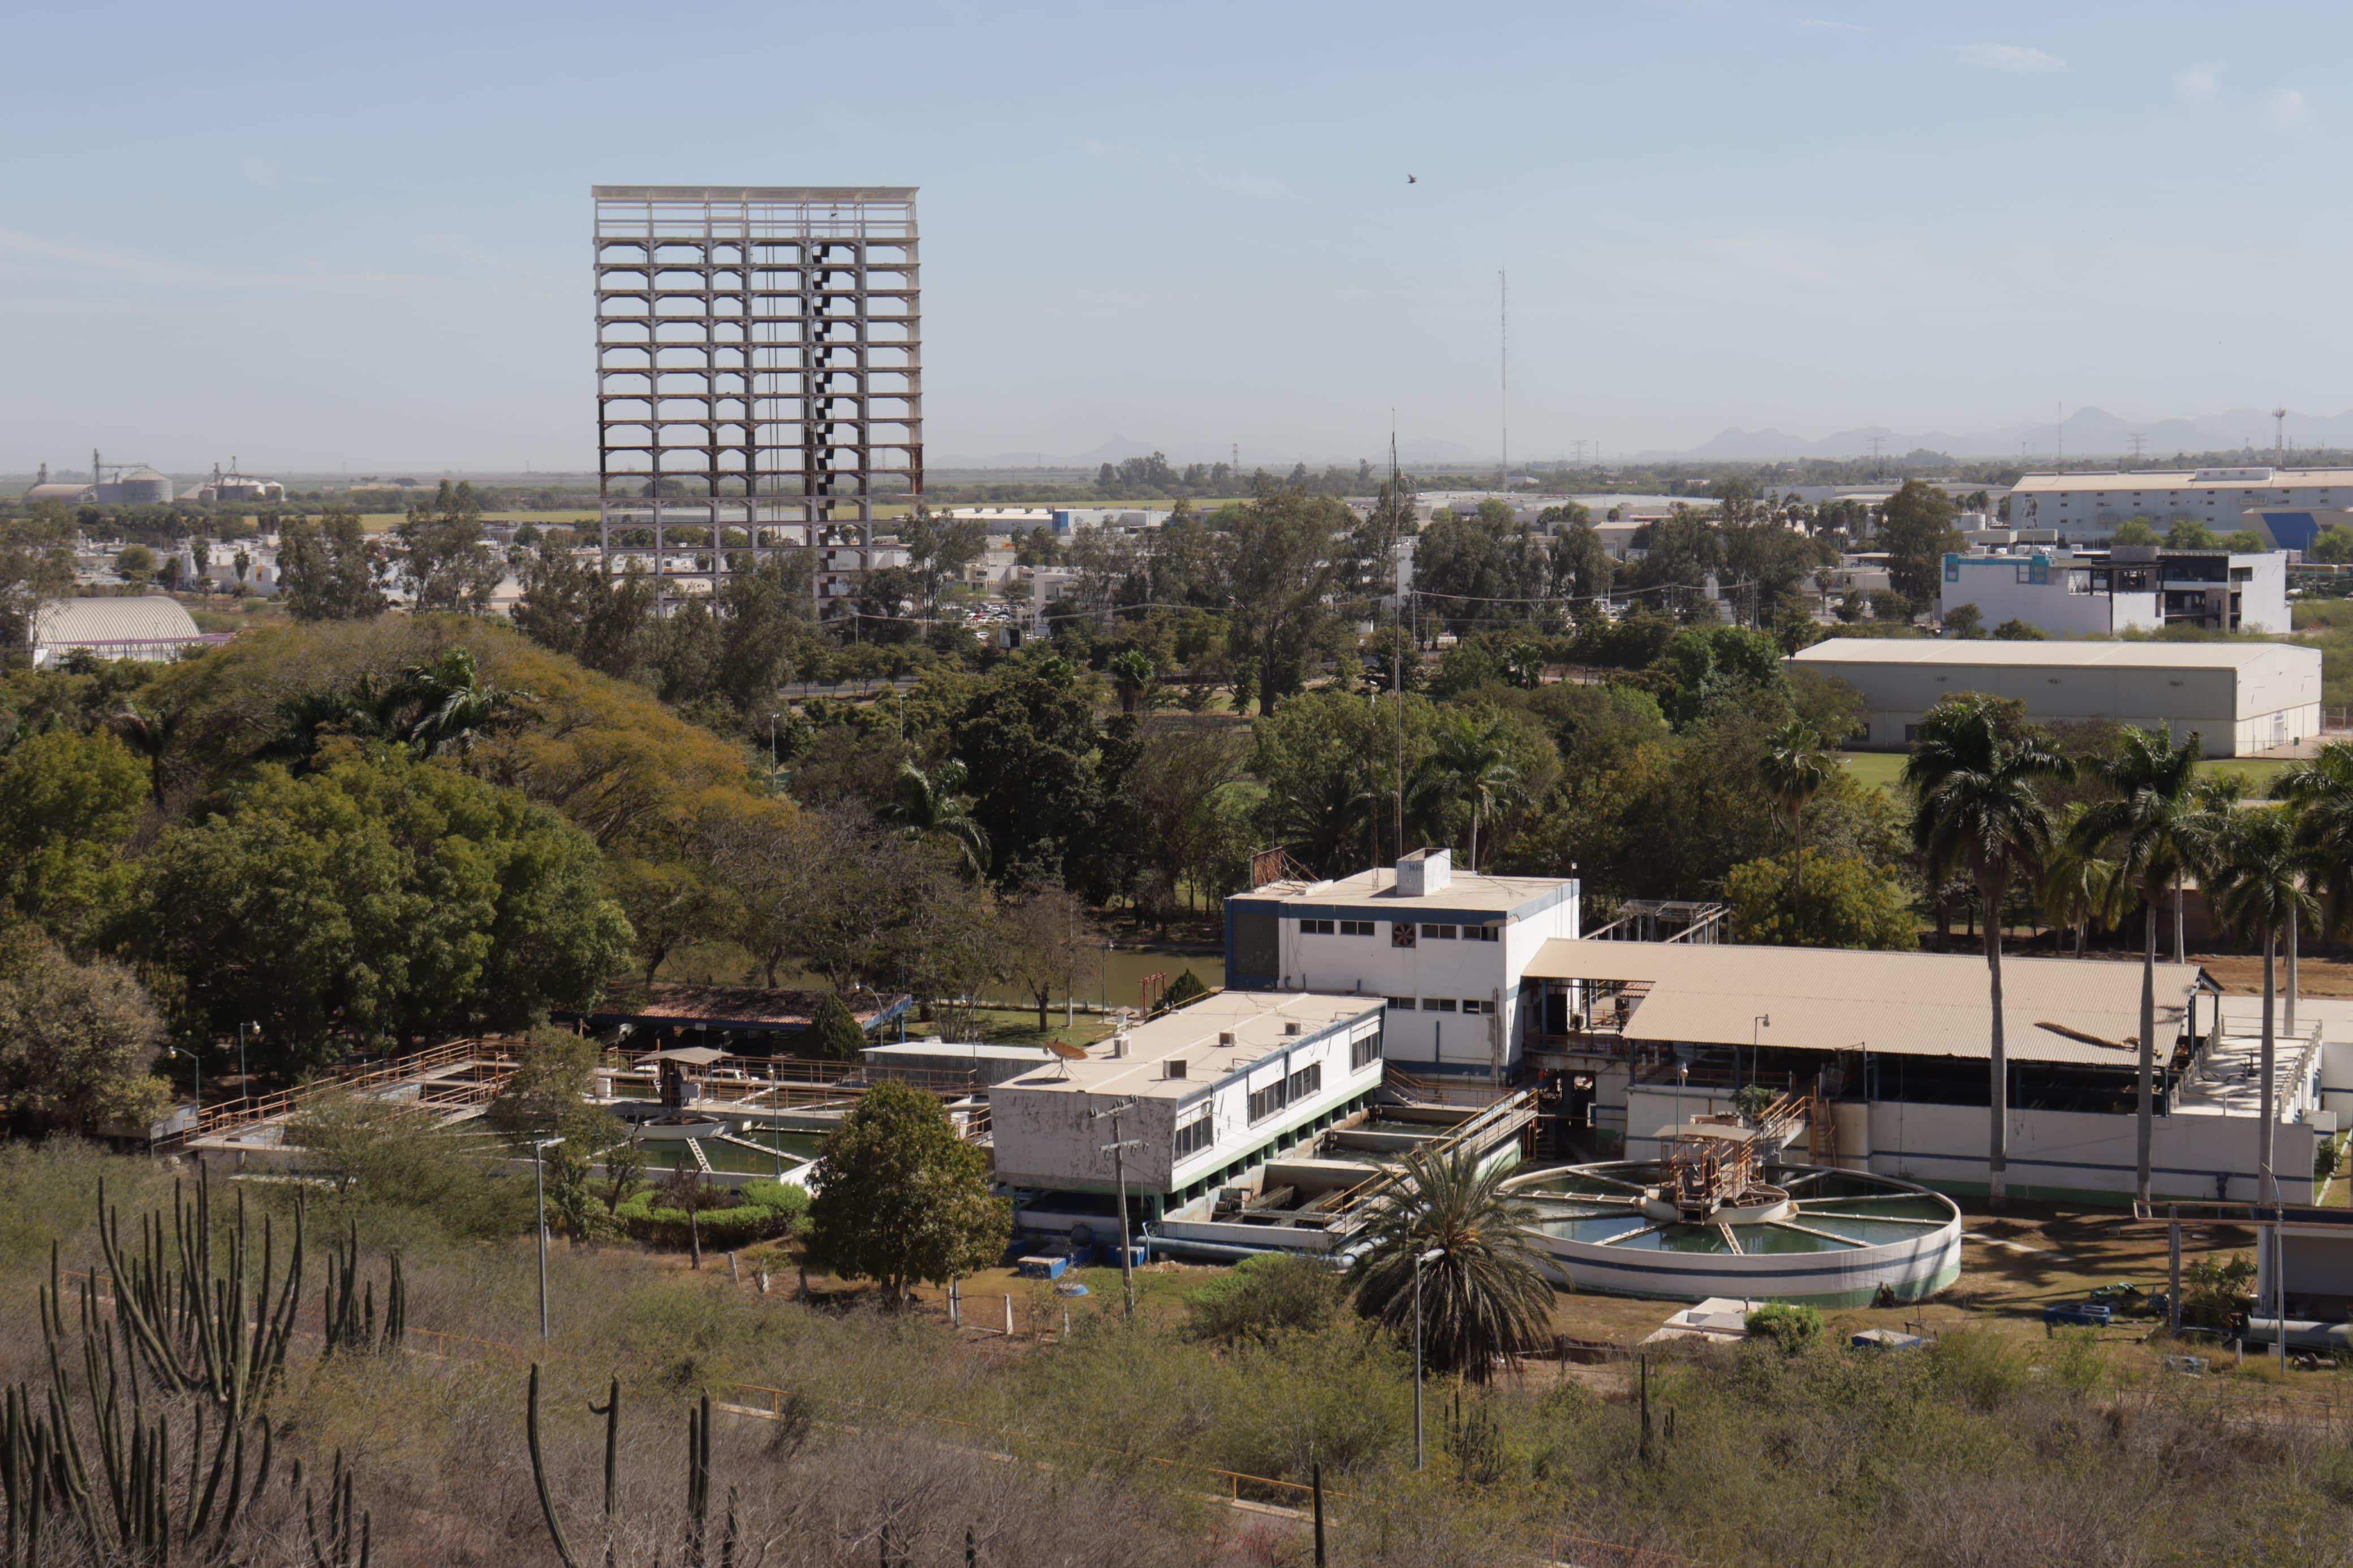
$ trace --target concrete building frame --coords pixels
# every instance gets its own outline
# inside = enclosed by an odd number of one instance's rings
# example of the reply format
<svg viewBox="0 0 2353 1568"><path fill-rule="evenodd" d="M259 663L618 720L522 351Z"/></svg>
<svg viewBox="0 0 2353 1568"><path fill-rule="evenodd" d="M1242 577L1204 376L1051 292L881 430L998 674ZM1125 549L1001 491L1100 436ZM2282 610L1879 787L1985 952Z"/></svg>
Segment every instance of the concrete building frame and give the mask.
<svg viewBox="0 0 2353 1568"><path fill-rule="evenodd" d="M731 578L797 555L809 561L812 595L821 617L848 613L861 577L873 564L877 495L921 496L923 472L919 255L914 187L593 186L600 556L607 575L643 571L666 602L714 593Z"/></svg>

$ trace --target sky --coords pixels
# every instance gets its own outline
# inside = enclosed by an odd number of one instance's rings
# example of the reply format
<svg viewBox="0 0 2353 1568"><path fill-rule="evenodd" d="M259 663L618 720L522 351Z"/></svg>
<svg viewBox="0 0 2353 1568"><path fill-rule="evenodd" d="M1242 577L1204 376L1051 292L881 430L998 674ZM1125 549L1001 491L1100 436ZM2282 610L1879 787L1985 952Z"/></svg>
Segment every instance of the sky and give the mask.
<svg viewBox="0 0 2353 1568"><path fill-rule="evenodd" d="M934 462L1088 453L1117 437L1183 453L1241 443L1247 460L1379 458L1389 434L1531 459L1696 445L1729 425L1818 436L1858 425L1976 431L2090 405L2143 420L2276 404L2331 415L2352 405L2353 321L2343 307L2353 209L2340 199L2353 121L2353 7L2322 5L1735 4L1706 0L1529 5L757 4L60 5L16 8L0 137L0 473L132 459L188 472L237 457L249 471L582 470L594 466L588 187L600 184L913 184L921 188L927 443ZM1509 276L1509 396L1501 390L1499 271Z"/></svg>

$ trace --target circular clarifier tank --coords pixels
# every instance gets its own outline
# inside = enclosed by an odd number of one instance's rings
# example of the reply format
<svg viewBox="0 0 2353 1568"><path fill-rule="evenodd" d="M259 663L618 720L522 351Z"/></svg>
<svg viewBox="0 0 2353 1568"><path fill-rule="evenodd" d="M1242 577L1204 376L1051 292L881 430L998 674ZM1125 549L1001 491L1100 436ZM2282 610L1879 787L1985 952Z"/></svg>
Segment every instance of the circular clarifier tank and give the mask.
<svg viewBox="0 0 2353 1568"><path fill-rule="evenodd" d="M1765 1163L1756 1169L1756 1184L1714 1205L1682 1202L1658 1161L1550 1168L1513 1178L1506 1189L1540 1215L1528 1228L1538 1249L1576 1289L1693 1301L1715 1297L1804 1301L1825 1307L1870 1305L1885 1292L1907 1302L1930 1295L1958 1278L1961 1256L1961 1215L1947 1198L1906 1182L1833 1168Z"/></svg>

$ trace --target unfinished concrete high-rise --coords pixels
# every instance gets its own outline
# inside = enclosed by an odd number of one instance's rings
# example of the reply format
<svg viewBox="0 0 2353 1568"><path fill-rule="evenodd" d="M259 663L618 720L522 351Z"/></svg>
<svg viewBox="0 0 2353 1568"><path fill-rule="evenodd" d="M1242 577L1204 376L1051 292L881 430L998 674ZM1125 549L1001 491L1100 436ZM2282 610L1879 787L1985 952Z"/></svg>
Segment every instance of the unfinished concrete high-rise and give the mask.
<svg viewBox="0 0 2353 1568"><path fill-rule="evenodd" d="M875 503L920 496L923 485L920 296L914 188L597 186L593 188L601 548L607 574L639 569L655 580L665 601L716 590L729 578L776 558L806 553L819 616L843 613L872 560Z"/></svg>

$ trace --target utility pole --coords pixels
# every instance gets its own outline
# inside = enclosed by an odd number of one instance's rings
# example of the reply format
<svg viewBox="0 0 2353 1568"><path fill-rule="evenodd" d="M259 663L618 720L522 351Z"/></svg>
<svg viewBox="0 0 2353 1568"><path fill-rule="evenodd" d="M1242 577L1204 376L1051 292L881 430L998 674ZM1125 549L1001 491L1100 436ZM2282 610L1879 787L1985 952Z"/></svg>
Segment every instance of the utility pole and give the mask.
<svg viewBox="0 0 2353 1568"><path fill-rule="evenodd" d="M1092 1121L1111 1120L1113 1142L1098 1149L1113 1155L1117 1209L1118 1241L1125 1316L1134 1316L1134 1290L1133 1277L1133 1248L1131 1245L1124 1168L1124 1152L1143 1147L1141 1140L1121 1140L1119 1118L1134 1109L1135 1102L1130 1098L1092 1114Z"/></svg>
<svg viewBox="0 0 2353 1568"><path fill-rule="evenodd" d="M1401 482L1393 412L1390 453L1390 526L1388 539L1389 568L1392 586L1398 587L1398 608L1392 648L1392 686L1395 739L1394 811L1395 851L1397 859L1405 857L1402 808L1402 654L1409 604L1400 585L1397 584L1397 559L1401 535Z"/></svg>
<svg viewBox="0 0 2353 1568"><path fill-rule="evenodd" d="M1502 452L1502 486L1507 492L1510 489L1508 450L1508 289L1506 273L1499 268L1499 416Z"/></svg>

